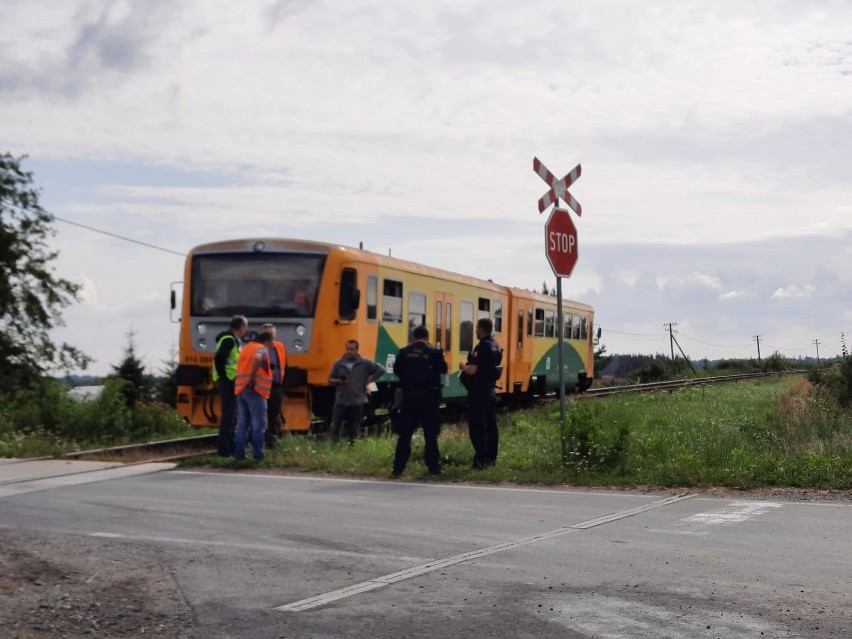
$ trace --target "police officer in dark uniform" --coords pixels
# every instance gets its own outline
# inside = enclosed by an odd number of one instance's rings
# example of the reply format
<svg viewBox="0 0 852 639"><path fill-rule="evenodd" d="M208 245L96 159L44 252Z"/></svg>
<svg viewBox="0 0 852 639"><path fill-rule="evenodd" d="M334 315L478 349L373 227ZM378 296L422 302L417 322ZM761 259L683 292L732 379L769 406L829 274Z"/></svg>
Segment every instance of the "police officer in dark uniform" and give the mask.
<svg viewBox="0 0 852 639"><path fill-rule="evenodd" d="M425 462L431 475L441 474L440 456L438 445L438 437L440 428L439 417L439 407L441 399L441 375L447 373L447 365L441 350L430 346L428 329L422 325L414 328L412 335L414 341L399 351L393 366L393 373L399 377L403 397L399 423L399 434L393 466L392 477L399 477L405 468L411 453L411 442L412 436L418 425L422 425L425 442Z"/></svg>
<svg viewBox="0 0 852 639"><path fill-rule="evenodd" d="M466 362L461 362L459 367L462 372L462 382L468 390L468 408L469 436L474 449L473 468L480 470L495 463L497 458L499 437L496 418L496 396L495 385L501 374L502 350L492 337L493 323L489 318L482 318L476 324L476 335L480 341L469 355Z"/></svg>

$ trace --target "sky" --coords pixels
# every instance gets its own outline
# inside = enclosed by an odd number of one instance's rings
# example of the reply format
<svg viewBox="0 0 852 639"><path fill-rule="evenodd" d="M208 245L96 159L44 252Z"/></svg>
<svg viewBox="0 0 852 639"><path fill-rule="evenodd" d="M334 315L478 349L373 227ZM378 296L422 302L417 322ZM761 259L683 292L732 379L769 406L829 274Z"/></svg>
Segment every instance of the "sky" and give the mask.
<svg viewBox="0 0 852 639"><path fill-rule="evenodd" d="M792 357L834 357L852 321L852 2L722 1L398 0L116 0L0 0L0 150L25 156L45 208L57 218L50 246L58 251L56 273L82 285L81 301L64 310L65 325L52 334L96 358L88 372L102 375L121 360L132 331L136 352L155 373L177 348L179 326L170 319L169 288L183 277L183 254L199 243L244 237L291 237L351 245L525 289L557 282L545 255L544 221L536 202L548 188L532 168L536 156L559 178L581 163L583 173L570 190L584 209L577 226L578 260L571 277L562 279L564 296L594 305L607 353L670 353L669 322L682 349L691 359L757 357L777 352Z"/></svg>

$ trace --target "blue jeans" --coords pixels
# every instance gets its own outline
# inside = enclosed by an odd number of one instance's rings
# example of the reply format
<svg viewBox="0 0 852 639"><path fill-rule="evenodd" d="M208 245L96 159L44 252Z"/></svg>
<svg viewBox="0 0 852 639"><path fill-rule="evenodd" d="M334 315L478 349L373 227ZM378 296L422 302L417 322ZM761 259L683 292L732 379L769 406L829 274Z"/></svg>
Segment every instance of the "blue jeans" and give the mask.
<svg viewBox="0 0 852 639"><path fill-rule="evenodd" d="M260 461L264 459L264 442L267 408L267 399L251 388L247 388L237 396L238 415L234 458L239 461L245 458L247 440L250 438L253 450L254 461Z"/></svg>

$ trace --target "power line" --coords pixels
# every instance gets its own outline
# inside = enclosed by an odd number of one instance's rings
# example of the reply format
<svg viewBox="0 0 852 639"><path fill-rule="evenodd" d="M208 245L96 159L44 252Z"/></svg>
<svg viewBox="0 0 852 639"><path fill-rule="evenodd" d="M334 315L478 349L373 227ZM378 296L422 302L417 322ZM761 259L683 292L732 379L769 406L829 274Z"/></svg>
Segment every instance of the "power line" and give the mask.
<svg viewBox="0 0 852 639"><path fill-rule="evenodd" d="M59 221L105 235L109 236L139 245L184 257L186 256L186 254L158 246L134 239L123 236L107 231L99 229L75 222L53 215L53 218Z"/></svg>
<svg viewBox="0 0 852 639"><path fill-rule="evenodd" d="M722 348L750 348L750 345L744 345L746 346L738 345L735 346L731 345L723 345L706 342L686 335L681 333L681 336L704 345L712 346Z"/></svg>
<svg viewBox="0 0 852 639"><path fill-rule="evenodd" d="M667 334L665 333L656 333L650 334L634 333L619 331L607 328L601 328L602 332L614 333L621 335L637 336L646 337L661 337Z"/></svg>

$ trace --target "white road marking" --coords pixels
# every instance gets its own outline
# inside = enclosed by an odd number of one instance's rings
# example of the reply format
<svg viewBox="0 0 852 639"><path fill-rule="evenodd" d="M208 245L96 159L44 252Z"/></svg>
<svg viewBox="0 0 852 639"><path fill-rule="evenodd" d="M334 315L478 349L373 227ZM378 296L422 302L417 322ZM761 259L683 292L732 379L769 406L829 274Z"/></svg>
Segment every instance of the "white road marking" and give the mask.
<svg viewBox="0 0 852 639"><path fill-rule="evenodd" d="M0 498L50 489L103 481L120 478L140 475L172 469L177 465L173 463L143 463L145 464L124 465L102 469L90 470L60 474L53 476L21 481L0 486Z"/></svg>
<svg viewBox="0 0 852 639"><path fill-rule="evenodd" d="M394 583L412 578L471 560L549 539L559 536L584 530L692 498L692 493L670 497L637 507L621 511L543 533L427 563L340 589L280 606L274 609L281 611L304 611Z"/></svg>
<svg viewBox="0 0 852 639"><path fill-rule="evenodd" d="M775 508L781 508L782 504L774 502L758 502L736 501L727 504L721 508L709 512L699 513L680 520L686 524L711 525L720 525L745 522L753 518L764 514Z"/></svg>

